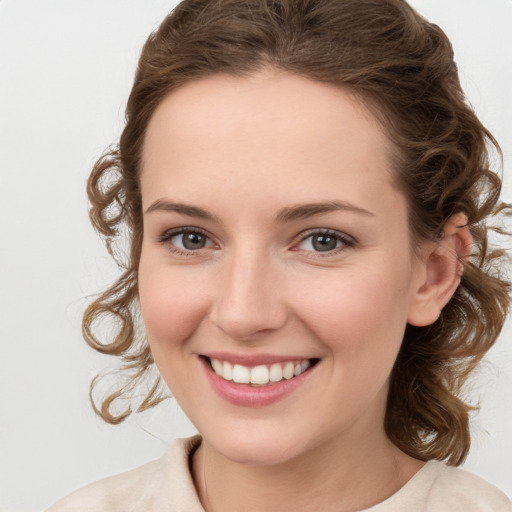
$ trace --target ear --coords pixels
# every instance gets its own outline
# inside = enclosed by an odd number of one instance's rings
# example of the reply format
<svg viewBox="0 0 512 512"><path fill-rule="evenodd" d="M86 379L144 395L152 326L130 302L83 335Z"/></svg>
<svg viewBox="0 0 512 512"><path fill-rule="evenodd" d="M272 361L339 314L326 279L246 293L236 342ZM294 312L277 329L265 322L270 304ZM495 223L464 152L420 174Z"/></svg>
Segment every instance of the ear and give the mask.
<svg viewBox="0 0 512 512"><path fill-rule="evenodd" d="M458 213L448 219L439 240L426 245L424 254L421 259L418 282L413 290L413 296L410 306L408 317L408 323L419 327L429 325L435 322L444 306L448 303L459 285L464 268L464 263L470 255L473 240L467 224L468 220L466 214Z"/></svg>

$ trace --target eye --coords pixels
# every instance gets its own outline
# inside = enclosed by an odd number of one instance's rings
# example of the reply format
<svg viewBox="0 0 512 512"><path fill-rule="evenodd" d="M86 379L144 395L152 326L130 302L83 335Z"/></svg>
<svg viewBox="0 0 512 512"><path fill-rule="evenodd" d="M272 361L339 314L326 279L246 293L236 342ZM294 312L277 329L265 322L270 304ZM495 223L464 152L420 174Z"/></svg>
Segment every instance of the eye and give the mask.
<svg viewBox="0 0 512 512"><path fill-rule="evenodd" d="M180 228L180 229L167 232L159 239L159 242L169 244L172 251L185 253L197 251L206 248L213 247L214 244L210 238L203 232L195 228Z"/></svg>
<svg viewBox="0 0 512 512"><path fill-rule="evenodd" d="M296 249L307 251L328 253L329 252L337 252L338 249L342 249L348 247L353 247L355 243L352 239L335 231L329 230L321 230L310 233L303 237Z"/></svg>

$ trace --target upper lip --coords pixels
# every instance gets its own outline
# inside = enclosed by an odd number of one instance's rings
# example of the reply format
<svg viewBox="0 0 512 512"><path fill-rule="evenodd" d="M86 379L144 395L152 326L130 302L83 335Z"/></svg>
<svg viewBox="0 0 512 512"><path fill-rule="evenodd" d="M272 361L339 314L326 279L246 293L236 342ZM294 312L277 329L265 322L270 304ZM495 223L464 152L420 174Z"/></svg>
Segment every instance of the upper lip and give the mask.
<svg viewBox="0 0 512 512"><path fill-rule="evenodd" d="M237 364L250 367L261 365L270 365L277 363L300 361L314 359L303 355L289 355L267 354L239 354L224 352L211 352L200 354L210 359L216 359L222 361L226 361L232 364Z"/></svg>

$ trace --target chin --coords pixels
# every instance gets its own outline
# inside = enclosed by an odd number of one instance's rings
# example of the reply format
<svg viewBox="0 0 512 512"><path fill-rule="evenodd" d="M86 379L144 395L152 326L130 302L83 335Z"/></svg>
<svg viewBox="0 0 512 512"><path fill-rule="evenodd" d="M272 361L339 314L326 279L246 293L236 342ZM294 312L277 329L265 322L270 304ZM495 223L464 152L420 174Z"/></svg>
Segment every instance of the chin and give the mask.
<svg viewBox="0 0 512 512"><path fill-rule="evenodd" d="M223 445L219 447L219 452L226 458L236 463L251 466L270 466L283 464L293 459L298 455L297 450L288 449L280 441L272 443L267 443L263 445L252 443L246 443L234 444L232 443L228 446Z"/></svg>
<svg viewBox="0 0 512 512"><path fill-rule="evenodd" d="M260 425L249 429L232 430L221 436L215 435L211 436L209 432L205 432L203 439L212 449L223 457L239 464L257 466L267 466L283 464L299 456L308 450L307 446L288 431L269 425L265 427Z"/></svg>

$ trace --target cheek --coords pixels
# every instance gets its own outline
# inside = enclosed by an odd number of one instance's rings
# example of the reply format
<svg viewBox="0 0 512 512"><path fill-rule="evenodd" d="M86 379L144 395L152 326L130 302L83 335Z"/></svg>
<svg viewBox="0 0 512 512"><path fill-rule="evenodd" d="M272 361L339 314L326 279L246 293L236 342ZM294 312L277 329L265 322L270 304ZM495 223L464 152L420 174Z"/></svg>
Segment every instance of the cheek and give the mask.
<svg viewBox="0 0 512 512"><path fill-rule="evenodd" d="M310 329L336 354L342 355L344 361L350 361L370 366L382 364L382 357L393 362L401 343L407 319L408 303L408 294L407 279L392 272L375 272L370 268L339 272L339 276L331 275L328 280L307 287L311 292L301 298L301 304L296 307L302 311L301 316Z"/></svg>
<svg viewBox="0 0 512 512"><path fill-rule="evenodd" d="M197 327L207 309L208 300L204 284L199 274L191 269L175 268L146 259L143 252L140 263L138 276L140 305L149 343L154 352L160 345L165 345L165 349L172 349L172 346L189 337Z"/></svg>

